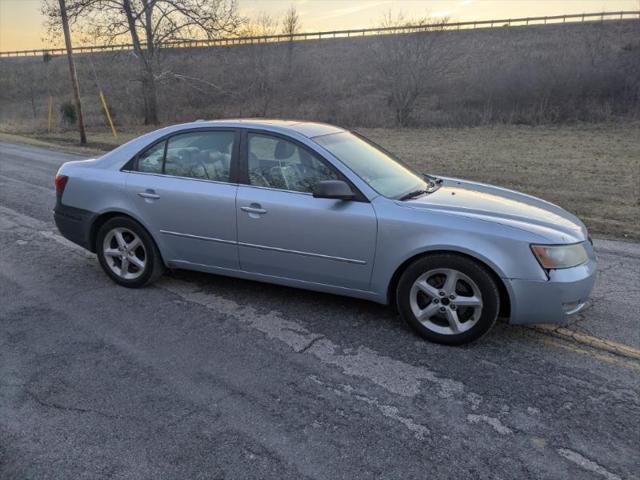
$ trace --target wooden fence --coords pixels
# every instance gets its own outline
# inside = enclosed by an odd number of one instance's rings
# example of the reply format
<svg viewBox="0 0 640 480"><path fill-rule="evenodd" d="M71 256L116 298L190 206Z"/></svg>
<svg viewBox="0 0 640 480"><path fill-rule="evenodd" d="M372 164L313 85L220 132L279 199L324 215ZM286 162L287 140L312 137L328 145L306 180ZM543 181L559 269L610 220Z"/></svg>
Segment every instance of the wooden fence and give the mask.
<svg viewBox="0 0 640 480"><path fill-rule="evenodd" d="M298 33L292 35L284 34L260 36L186 40L164 43L159 47L166 48L195 48L284 42L358 37L380 35L403 34L430 31L435 29L448 30L512 27L532 25L580 23L585 22L600 22L616 20L627 20L640 19L640 11L620 11L595 13L501 19L416 25L410 26L361 29L355 30L342 30ZM13 51L0 51L0 58L15 57L29 57L51 55L62 55L66 54L65 48L51 48ZM118 51L128 51L133 49L132 44L111 44L113 45L79 46L74 48L74 53L92 53Z"/></svg>

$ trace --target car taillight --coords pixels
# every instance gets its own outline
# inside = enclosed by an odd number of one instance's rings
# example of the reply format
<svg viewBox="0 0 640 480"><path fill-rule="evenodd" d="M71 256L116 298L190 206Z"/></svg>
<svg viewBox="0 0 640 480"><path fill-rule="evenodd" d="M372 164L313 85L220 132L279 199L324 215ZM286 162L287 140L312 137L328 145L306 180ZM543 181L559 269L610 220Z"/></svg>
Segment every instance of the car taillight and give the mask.
<svg viewBox="0 0 640 480"><path fill-rule="evenodd" d="M62 195L66 186L69 177L64 175L56 175L54 181L56 192L58 195Z"/></svg>

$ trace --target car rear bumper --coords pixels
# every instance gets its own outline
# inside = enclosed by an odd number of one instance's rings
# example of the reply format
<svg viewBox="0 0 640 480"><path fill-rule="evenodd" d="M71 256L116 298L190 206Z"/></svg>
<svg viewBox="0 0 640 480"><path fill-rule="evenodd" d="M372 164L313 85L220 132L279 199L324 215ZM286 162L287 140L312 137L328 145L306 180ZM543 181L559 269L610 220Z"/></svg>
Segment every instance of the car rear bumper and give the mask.
<svg viewBox="0 0 640 480"><path fill-rule="evenodd" d="M54 220L57 227L61 234L67 239L89 250L93 251L90 239L90 228L94 214L90 211L64 205L58 200L54 209Z"/></svg>
<svg viewBox="0 0 640 480"><path fill-rule="evenodd" d="M548 281L535 281L516 279L509 280L510 286L511 308L510 323L517 324L563 323L568 316L576 314L583 309L594 286L596 277L597 263L593 258L586 263L574 268L550 271Z"/></svg>

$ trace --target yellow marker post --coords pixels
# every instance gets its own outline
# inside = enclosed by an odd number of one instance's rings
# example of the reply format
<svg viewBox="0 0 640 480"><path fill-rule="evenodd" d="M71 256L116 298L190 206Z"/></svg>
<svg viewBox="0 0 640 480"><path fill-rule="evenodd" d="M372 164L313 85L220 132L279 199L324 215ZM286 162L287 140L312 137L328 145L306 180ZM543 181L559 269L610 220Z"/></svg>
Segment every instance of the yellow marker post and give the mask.
<svg viewBox="0 0 640 480"><path fill-rule="evenodd" d="M99 96L106 116L113 134L114 138L117 138L117 133L114 126L104 95L101 89L99 92Z"/></svg>
<svg viewBox="0 0 640 480"><path fill-rule="evenodd" d="M48 132L51 133L53 125L53 98L50 94L48 101Z"/></svg>

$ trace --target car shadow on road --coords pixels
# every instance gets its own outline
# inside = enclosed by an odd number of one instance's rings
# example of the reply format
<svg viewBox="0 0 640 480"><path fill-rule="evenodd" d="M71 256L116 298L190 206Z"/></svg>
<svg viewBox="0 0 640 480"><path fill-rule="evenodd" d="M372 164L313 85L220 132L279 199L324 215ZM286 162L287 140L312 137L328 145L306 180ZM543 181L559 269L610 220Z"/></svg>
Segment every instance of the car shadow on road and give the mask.
<svg viewBox="0 0 640 480"><path fill-rule="evenodd" d="M499 319L493 329L480 341L461 347L448 347L431 343L421 338L401 319L394 305L386 306L369 301L348 297L241 279L183 270L171 270L167 274L170 278L196 285L202 292L232 301L243 307L251 307L256 313L265 315L275 312L279 313L285 319L296 322L311 332L331 338L345 348L369 347L383 353L395 355L400 352L407 354L412 350L417 354L424 355L425 349L434 352L474 350L478 352L490 349L509 341L509 337L524 338L520 330L510 328L505 319Z"/></svg>

